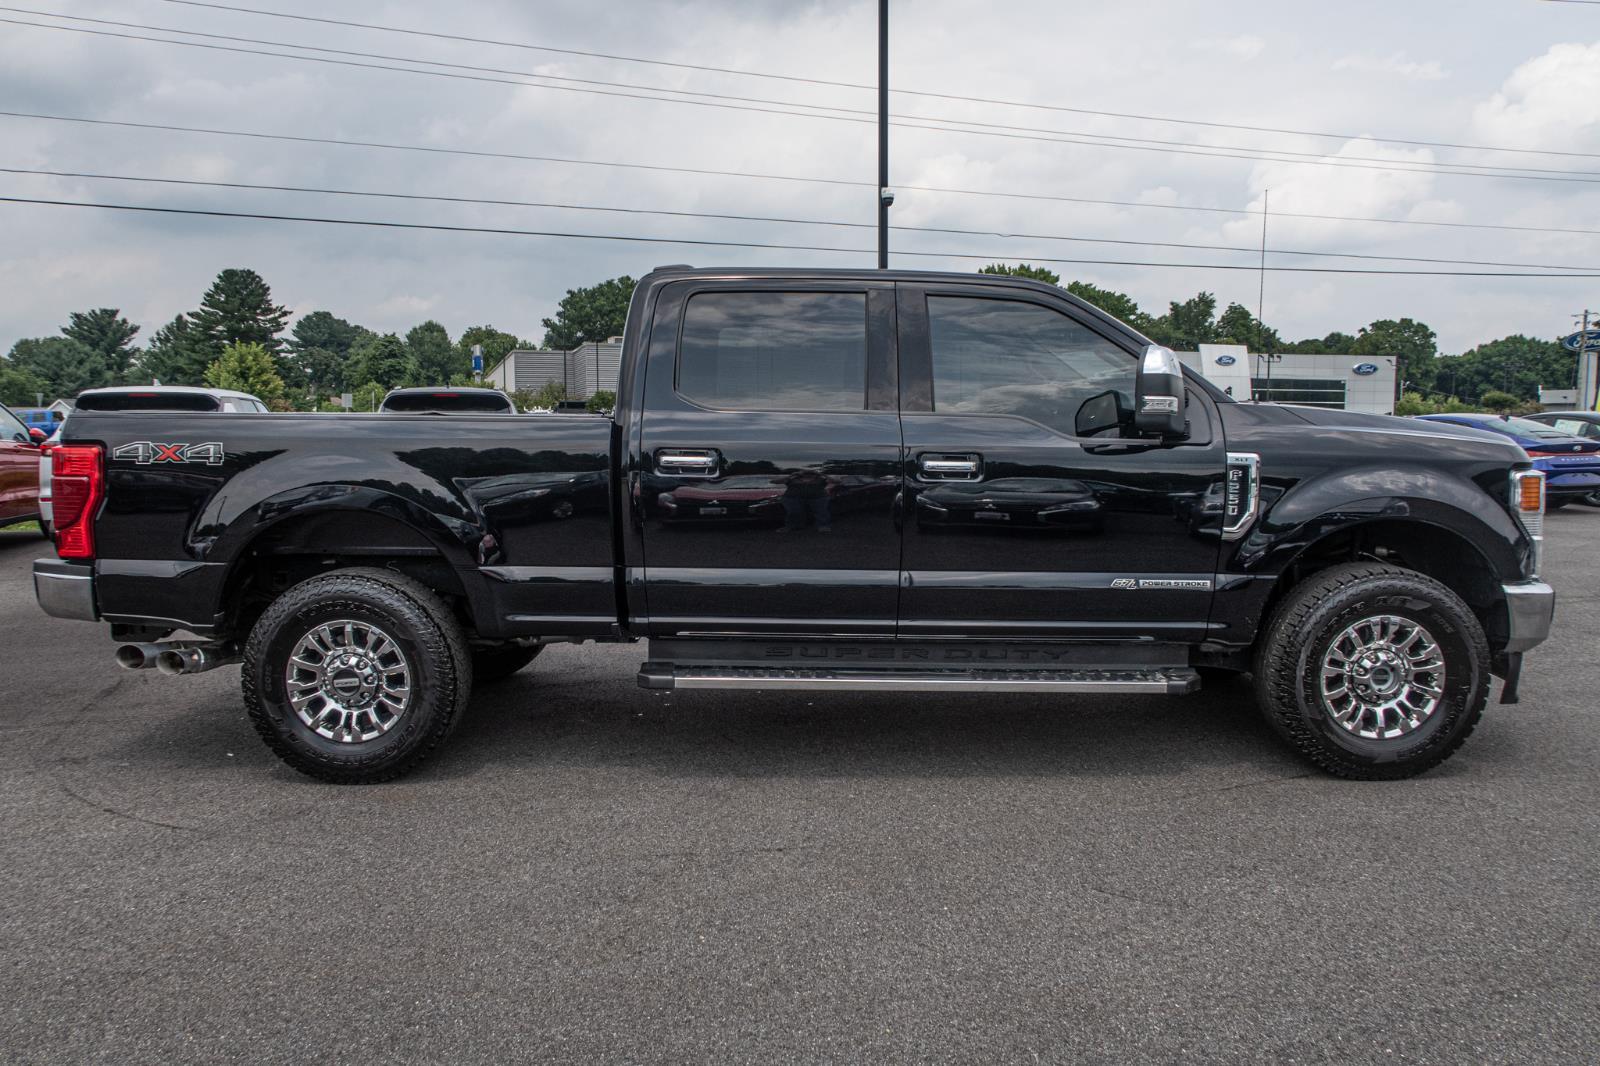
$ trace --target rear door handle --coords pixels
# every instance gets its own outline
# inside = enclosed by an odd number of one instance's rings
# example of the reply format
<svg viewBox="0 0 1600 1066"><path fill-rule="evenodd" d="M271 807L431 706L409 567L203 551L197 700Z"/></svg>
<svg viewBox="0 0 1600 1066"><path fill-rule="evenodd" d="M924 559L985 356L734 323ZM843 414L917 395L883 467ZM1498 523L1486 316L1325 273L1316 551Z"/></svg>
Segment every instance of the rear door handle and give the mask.
<svg viewBox="0 0 1600 1066"><path fill-rule="evenodd" d="M658 449L655 455L656 471L661 475L684 477L716 477L720 471L721 455L716 449L697 448L693 449L673 448L669 449Z"/></svg>
<svg viewBox="0 0 1600 1066"><path fill-rule="evenodd" d="M972 481L981 479L983 459L977 454L924 453L917 458L921 479L932 481Z"/></svg>

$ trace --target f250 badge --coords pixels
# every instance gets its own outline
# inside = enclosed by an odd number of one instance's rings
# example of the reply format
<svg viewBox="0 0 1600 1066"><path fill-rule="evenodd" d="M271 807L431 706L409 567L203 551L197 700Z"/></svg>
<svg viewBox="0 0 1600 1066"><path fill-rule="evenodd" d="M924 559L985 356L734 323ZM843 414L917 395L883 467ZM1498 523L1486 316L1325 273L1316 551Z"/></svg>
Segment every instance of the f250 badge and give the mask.
<svg viewBox="0 0 1600 1066"><path fill-rule="evenodd" d="M146 441L128 443L113 449L112 460L132 461L140 465L150 465L160 463L202 463L212 466L221 465L225 459L224 447L220 442L191 443L163 443Z"/></svg>

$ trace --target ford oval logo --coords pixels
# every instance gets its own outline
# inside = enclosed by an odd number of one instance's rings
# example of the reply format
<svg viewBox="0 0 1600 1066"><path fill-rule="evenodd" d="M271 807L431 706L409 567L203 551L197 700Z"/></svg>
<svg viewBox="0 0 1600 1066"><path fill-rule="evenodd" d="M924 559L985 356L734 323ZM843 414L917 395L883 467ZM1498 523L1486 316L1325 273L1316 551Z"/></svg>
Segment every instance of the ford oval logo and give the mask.
<svg viewBox="0 0 1600 1066"><path fill-rule="evenodd" d="M1221 366L1233 366L1237 361L1235 356L1227 354L1216 356L1215 362Z"/></svg>
<svg viewBox="0 0 1600 1066"><path fill-rule="evenodd" d="M1353 373L1362 376L1369 376L1377 373L1379 369L1378 365L1373 363L1368 362L1359 364L1353 367Z"/></svg>

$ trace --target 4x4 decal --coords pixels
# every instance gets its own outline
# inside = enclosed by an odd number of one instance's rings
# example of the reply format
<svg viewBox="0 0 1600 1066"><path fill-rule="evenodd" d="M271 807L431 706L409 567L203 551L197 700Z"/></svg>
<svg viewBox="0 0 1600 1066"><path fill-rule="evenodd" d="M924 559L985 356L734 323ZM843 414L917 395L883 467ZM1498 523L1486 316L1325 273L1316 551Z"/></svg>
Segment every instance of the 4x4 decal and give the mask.
<svg viewBox="0 0 1600 1066"><path fill-rule="evenodd" d="M141 465L160 463L202 463L213 466L220 465L225 461L225 452L221 442L189 443L163 443L148 441L129 442L114 449L111 456L113 460L131 461Z"/></svg>

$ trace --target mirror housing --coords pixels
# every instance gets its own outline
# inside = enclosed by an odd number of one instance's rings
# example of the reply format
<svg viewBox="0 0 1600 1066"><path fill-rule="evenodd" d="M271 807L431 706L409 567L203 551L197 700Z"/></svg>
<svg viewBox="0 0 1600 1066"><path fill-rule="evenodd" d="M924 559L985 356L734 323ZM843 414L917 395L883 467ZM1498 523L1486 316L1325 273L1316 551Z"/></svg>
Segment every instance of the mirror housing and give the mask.
<svg viewBox="0 0 1600 1066"><path fill-rule="evenodd" d="M30 439L35 445L42 444L48 440L48 435L39 426L29 426L28 431Z"/></svg>
<svg viewBox="0 0 1600 1066"><path fill-rule="evenodd" d="M1142 435L1155 436L1165 440L1182 440L1188 436L1186 410L1187 394L1181 365L1175 353L1169 349L1158 345L1150 345L1145 348L1140 360L1136 382L1134 427Z"/></svg>

